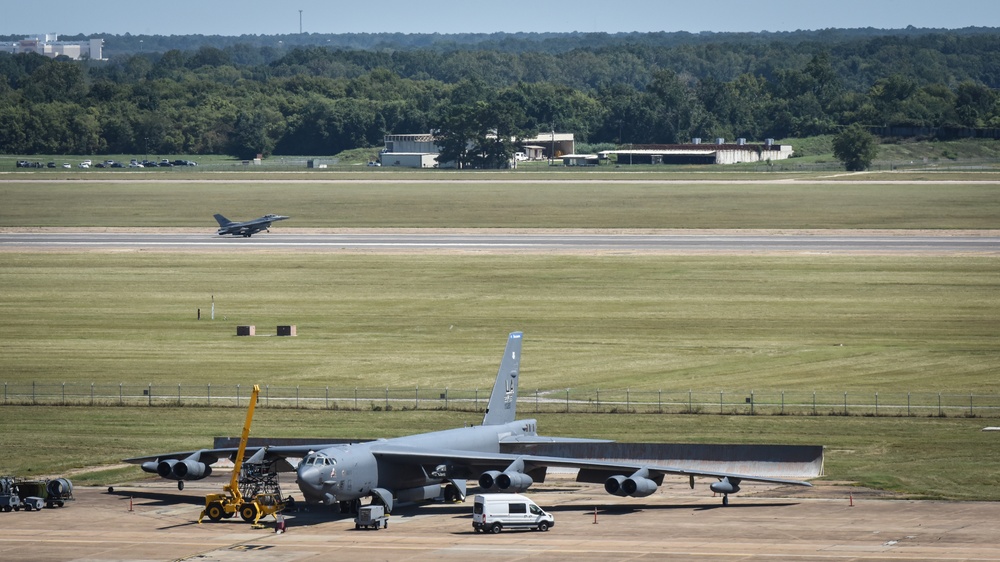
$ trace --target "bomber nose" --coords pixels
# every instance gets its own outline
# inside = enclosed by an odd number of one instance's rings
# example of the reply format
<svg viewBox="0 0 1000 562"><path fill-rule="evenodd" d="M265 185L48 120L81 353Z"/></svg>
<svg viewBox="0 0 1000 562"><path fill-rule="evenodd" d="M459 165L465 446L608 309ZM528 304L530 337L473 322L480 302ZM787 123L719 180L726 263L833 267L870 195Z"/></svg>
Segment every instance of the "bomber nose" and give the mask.
<svg viewBox="0 0 1000 562"><path fill-rule="evenodd" d="M322 484L318 467L313 466L300 466L297 472L297 479L300 487L307 486L310 488L316 489L320 488Z"/></svg>

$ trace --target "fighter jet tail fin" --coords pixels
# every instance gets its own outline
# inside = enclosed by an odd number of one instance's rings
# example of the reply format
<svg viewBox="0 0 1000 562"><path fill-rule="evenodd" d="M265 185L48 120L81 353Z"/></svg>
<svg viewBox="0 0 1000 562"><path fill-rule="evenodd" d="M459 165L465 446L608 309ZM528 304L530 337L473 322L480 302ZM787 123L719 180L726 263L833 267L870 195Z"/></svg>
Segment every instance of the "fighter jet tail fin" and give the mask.
<svg viewBox="0 0 1000 562"><path fill-rule="evenodd" d="M217 221L219 225L223 227L228 225L232 223L233 222L229 220L222 215L220 214L215 214L214 217Z"/></svg>
<svg viewBox="0 0 1000 562"><path fill-rule="evenodd" d="M518 381L523 332L511 332L509 336L500 365L497 376L483 420L483 425L500 425L513 422L516 416L516 404L518 388Z"/></svg>

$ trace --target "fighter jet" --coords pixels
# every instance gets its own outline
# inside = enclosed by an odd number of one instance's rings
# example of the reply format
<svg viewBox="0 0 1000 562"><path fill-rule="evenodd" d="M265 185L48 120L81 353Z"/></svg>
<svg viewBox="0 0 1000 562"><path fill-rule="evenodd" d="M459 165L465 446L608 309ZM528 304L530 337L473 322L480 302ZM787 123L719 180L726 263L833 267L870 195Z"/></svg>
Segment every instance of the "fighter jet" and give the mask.
<svg viewBox="0 0 1000 562"><path fill-rule="evenodd" d="M432 500L465 501L467 487L466 480L477 481L481 490L489 492L523 492L536 482L543 482L548 467L578 468L577 481L603 484L609 494L626 497L644 497L654 493L667 474L687 476L693 485L695 476L717 479L709 486L712 491L722 495L724 505L728 505L728 495L737 493L742 480L809 486L808 482L748 474L711 471L659 464L655 461L609 461L601 459L502 453L502 445L536 445L560 443L612 444L606 440L538 436L535 419L515 420L522 341L522 332L512 332L509 336L482 424L396 438L345 444L274 446L247 450L246 454L270 460L278 470L295 471L297 484L308 504L340 505L341 509L356 510L362 498L369 497L391 510L394 501L416 502ZM181 489L185 480L198 480L211 474L211 465L219 459L236 454L234 449L206 449L125 459L129 463L141 465L142 470L178 481ZM290 458L302 459L293 469Z"/></svg>
<svg viewBox="0 0 1000 562"><path fill-rule="evenodd" d="M224 235L229 234L235 236L241 236L249 238L254 234L263 230L268 231L272 222L288 219L291 217L281 215L269 214L259 218L243 222L235 222L231 221L220 214L215 214L214 217L220 226L217 232L218 235Z"/></svg>

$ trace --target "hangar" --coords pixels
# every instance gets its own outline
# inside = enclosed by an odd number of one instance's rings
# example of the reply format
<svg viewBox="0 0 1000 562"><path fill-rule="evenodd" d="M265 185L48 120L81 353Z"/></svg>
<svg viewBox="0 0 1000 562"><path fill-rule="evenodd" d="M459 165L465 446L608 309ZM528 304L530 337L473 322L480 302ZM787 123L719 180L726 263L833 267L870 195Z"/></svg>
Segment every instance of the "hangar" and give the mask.
<svg viewBox="0 0 1000 562"><path fill-rule="evenodd" d="M629 149L601 151L598 156L603 160L615 155L618 165L643 164L731 164L751 162L761 162L787 159L793 155L792 146L776 144L770 139L762 143L746 143L744 139L738 139L736 143L725 143L723 139L717 139L716 144L703 144L699 142L684 144L662 145L636 145Z"/></svg>

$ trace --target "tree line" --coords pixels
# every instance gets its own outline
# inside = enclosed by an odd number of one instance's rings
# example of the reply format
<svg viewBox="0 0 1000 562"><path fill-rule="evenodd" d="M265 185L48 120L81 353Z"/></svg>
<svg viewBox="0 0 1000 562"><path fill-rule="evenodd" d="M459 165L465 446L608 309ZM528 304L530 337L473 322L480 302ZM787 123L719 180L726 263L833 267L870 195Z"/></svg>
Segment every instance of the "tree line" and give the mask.
<svg viewBox="0 0 1000 562"><path fill-rule="evenodd" d="M462 152L463 141L479 139L485 144L470 164L489 166L503 158L510 146L487 146L490 131L522 137L550 130L575 133L577 140L592 145L659 144L689 141L692 137L761 140L835 133L850 125L938 127L1000 127L1000 33L964 31L917 34L834 34L831 40L810 36L802 40L753 34L661 43L654 34L638 35L630 42L604 42L558 51L550 37L534 41L545 48L423 47L404 49L351 49L309 45L294 48L240 44L113 55L107 61L76 61L0 53L0 152L11 154L231 154L245 159L258 153L327 155L350 149L382 146L383 135L439 131L449 150Z"/></svg>

